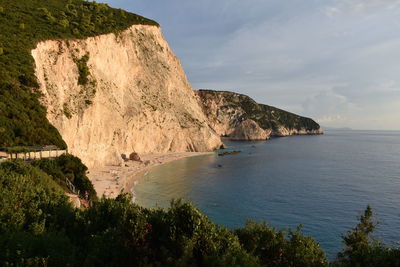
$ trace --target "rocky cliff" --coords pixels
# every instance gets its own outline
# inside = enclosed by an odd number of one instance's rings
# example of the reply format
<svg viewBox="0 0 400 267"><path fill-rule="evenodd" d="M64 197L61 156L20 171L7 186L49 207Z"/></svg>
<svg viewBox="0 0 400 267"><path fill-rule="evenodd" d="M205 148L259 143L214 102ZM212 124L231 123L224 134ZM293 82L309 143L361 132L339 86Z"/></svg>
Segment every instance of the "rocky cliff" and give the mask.
<svg viewBox="0 0 400 267"><path fill-rule="evenodd" d="M224 136L234 140L264 140L268 139L272 136L285 136L301 134L321 134L324 132L314 120L296 115L271 106L259 104L249 97L244 95L230 92L207 90L199 90L197 93L199 100L208 119L210 125L220 136Z"/></svg>
<svg viewBox="0 0 400 267"><path fill-rule="evenodd" d="M210 127L197 98L186 78L184 71L163 37L159 27L155 26L136 25L118 34L110 34L78 40L52 40L40 42L32 52L36 67L35 71L40 85L40 90L43 95L41 101L47 109L47 118L58 129L69 148L69 152L81 158L85 164L91 167L98 165L119 163L122 153L128 154L134 151L138 153L153 153L187 151L210 151L221 146L221 139Z"/></svg>

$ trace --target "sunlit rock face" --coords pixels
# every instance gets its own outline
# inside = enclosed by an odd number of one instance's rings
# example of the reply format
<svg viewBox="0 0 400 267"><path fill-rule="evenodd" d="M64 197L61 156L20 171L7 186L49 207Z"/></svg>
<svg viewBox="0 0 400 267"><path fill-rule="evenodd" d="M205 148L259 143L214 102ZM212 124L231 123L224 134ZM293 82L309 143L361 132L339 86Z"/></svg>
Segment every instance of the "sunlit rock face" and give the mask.
<svg viewBox="0 0 400 267"><path fill-rule="evenodd" d="M39 43L32 52L36 66L36 73L42 95L41 101L47 109L47 118L57 128L68 145L69 152L81 158L88 167L119 163L123 153L128 155L133 152L141 154L153 153L191 151L210 151L222 145L219 135L211 128L196 95L188 81L179 61L173 53L162 35L160 28L156 26L136 25L117 35L110 34L79 40L51 40ZM86 78L86 82L82 82L82 78Z"/></svg>

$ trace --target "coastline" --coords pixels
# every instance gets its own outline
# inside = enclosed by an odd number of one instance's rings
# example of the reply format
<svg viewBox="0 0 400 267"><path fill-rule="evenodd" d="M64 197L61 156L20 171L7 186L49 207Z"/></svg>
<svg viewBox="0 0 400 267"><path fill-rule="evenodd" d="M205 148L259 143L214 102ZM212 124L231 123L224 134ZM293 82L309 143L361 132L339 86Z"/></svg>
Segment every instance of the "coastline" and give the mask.
<svg viewBox="0 0 400 267"><path fill-rule="evenodd" d="M142 162L134 161L128 161L123 163L122 166L114 165L91 168L89 171L88 176L92 183L97 193L98 197L115 198L121 193L131 193L131 190L137 180L138 181L144 174L144 173L155 167L177 160L184 158L191 157L214 154L214 152L176 152L171 153L151 154L144 155L140 155Z"/></svg>

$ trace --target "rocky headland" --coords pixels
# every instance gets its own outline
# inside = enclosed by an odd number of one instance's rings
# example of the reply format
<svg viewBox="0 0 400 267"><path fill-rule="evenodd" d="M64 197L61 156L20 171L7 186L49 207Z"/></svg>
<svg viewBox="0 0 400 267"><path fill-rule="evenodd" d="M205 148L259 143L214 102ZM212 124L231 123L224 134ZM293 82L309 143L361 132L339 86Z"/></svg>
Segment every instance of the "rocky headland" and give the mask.
<svg viewBox="0 0 400 267"><path fill-rule="evenodd" d="M294 114L271 106L260 104L255 101L246 95L226 91L200 90L196 92L199 97L199 101L208 120L210 127L219 135L234 140L266 140L272 137L280 137L294 135L306 135L323 134L323 131L318 123L311 119Z"/></svg>

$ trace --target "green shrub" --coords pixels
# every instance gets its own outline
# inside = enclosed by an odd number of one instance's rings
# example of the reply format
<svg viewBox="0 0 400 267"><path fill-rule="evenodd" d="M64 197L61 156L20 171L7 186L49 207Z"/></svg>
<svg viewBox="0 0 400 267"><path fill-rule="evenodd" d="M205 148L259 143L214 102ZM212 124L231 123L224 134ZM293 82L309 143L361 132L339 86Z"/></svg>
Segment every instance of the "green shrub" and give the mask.
<svg viewBox="0 0 400 267"><path fill-rule="evenodd" d="M277 231L277 229L270 227L265 223L257 223L248 221L244 228L235 229L235 233L239 238L240 242L245 250L252 255L256 256L264 266L325 266L329 265L324 252L319 246L319 244L312 239L301 234L301 227L298 228L296 232L290 231L288 237L285 231Z"/></svg>
<svg viewBox="0 0 400 267"><path fill-rule="evenodd" d="M90 71L88 65L87 65L89 58L89 53L86 53L81 59L75 58L74 61L77 66L79 75L78 80L78 85L84 85L88 84L89 80Z"/></svg>
<svg viewBox="0 0 400 267"><path fill-rule="evenodd" d="M61 215L65 209L70 209L70 205L67 202L67 197L58 185L45 173L39 169L31 166L23 161L12 161L0 164L0 233L11 233L15 231L23 231L38 235L44 233L48 227L60 223L59 218L54 217L55 214Z"/></svg>
<svg viewBox="0 0 400 267"><path fill-rule="evenodd" d="M82 235L93 237L88 241L89 245L85 264L93 266L97 265L114 266L129 266L133 264L140 266L258 266L258 260L244 251L233 233L224 228L220 228L212 223L191 204L179 202L174 202L169 210L152 210L144 209L132 204L129 197L122 195L115 200L103 199L90 209L83 211L82 221L85 226L81 228L87 231Z"/></svg>
<svg viewBox="0 0 400 267"><path fill-rule="evenodd" d="M65 191L69 191L66 182L66 178L68 178L76 188L76 189L80 191L80 197L85 198L88 194L88 200L93 201L97 201L97 195L94 189L93 185L87 176L86 177L87 168L81 161L80 159L69 154L67 155L61 155L60 157L53 159L44 159L37 161L33 161L32 165L38 167L47 174L51 176Z"/></svg>
<svg viewBox="0 0 400 267"><path fill-rule="evenodd" d="M62 27L67 28L69 26L69 22L68 19L61 19L59 22L59 23Z"/></svg>

